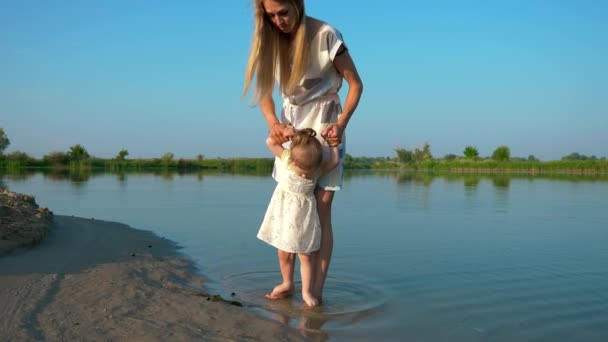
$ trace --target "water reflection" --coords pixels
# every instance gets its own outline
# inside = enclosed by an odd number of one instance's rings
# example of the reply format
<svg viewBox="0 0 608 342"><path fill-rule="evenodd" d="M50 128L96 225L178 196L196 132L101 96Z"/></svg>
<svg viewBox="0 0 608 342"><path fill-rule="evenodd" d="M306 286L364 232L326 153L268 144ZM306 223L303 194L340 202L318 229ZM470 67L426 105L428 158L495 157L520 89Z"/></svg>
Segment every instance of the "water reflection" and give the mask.
<svg viewBox="0 0 608 342"><path fill-rule="evenodd" d="M431 185L433 178L440 178L448 182L463 182L466 187L477 187L482 180L490 180L498 188L509 188L511 180L518 179L545 179L558 181L577 182L608 182L608 174L583 175L573 174L540 174L530 175L526 174L490 173L462 173L440 172L421 172L409 171L405 172L395 171L374 172L362 173L359 171L346 171L345 176L345 180L351 178L373 175L375 177L382 176L383 178L390 177L396 178L398 183L414 182L418 184L427 185ZM350 175L347 179L346 175Z"/></svg>
<svg viewBox="0 0 608 342"><path fill-rule="evenodd" d="M10 181L18 182L22 182L27 180L36 174L34 171L22 170L15 172L8 172L4 173L0 170L0 179L5 178Z"/></svg>
<svg viewBox="0 0 608 342"><path fill-rule="evenodd" d="M608 182L608 174L581 175L567 174L538 174L534 175L520 174L461 173L435 172L397 171L389 170L346 170L344 174L345 184L353 179L364 177L370 177L386 179L395 179L398 185L412 184L429 188L438 177L446 182L462 182L467 191L476 189L482 180L490 180L496 189L508 189L512 179L547 179L559 181L578 182ZM129 175L156 175L167 181L173 181L176 176L196 176L198 180L202 180L205 175L232 175L258 177L270 177L270 171L227 171L207 170L197 171L157 169L149 170L127 171L121 169L111 170L96 169L92 170L66 169L23 169L16 171L0 171L0 180L4 178L13 181L25 181L37 174L42 173L46 179L53 181L62 181L69 180L74 183L80 183L87 182L94 177L110 174L114 174L119 182L125 182Z"/></svg>
<svg viewBox="0 0 608 342"><path fill-rule="evenodd" d="M326 342L329 338L329 334L322 329L330 317L319 313L315 314L318 309L304 309L300 315L293 315L291 316L283 312L272 312L269 317L272 319L285 325L295 327L300 334L309 339L316 342Z"/></svg>
<svg viewBox="0 0 608 342"><path fill-rule="evenodd" d="M126 174L123 170L123 172L120 171L116 173L116 178L117 180L121 185L125 183L127 179Z"/></svg>
<svg viewBox="0 0 608 342"><path fill-rule="evenodd" d="M463 181L465 189L468 192L473 191L476 189L480 182L481 178L479 175L465 175Z"/></svg>
<svg viewBox="0 0 608 342"><path fill-rule="evenodd" d="M397 183L400 184L412 183L416 185L421 185L427 187L431 185L435 177L433 174L429 173L405 172L397 174Z"/></svg>
<svg viewBox="0 0 608 342"><path fill-rule="evenodd" d="M162 179L166 181L173 181L176 172L172 172L169 170L162 170L153 174L160 176L161 178Z"/></svg>
<svg viewBox="0 0 608 342"><path fill-rule="evenodd" d="M241 272L225 275L222 281L221 291L227 291L223 294L234 298L253 310L266 317L272 319L296 329L304 336L314 341L326 341L331 334L337 327L354 326L357 322L367 321L385 311L388 295L383 289L367 284L362 279L354 279L343 273L338 268L334 271L340 276L331 278L324 290L324 301L322 306L311 308L305 306L299 291L290 297L278 300L267 300L264 295L268 289L274 285L273 281L280 276L278 271L251 271ZM296 276L295 285L297 289L301 288L301 283Z"/></svg>
<svg viewBox="0 0 608 342"><path fill-rule="evenodd" d="M506 175L495 175L497 176L492 176L492 181L494 185L497 190L504 189L508 189L510 184L511 177L510 177Z"/></svg>
<svg viewBox="0 0 608 342"><path fill-rule="evenodd" d="M91 177L91 171L82 170L81 171L71 172L69 172L69 178L72 183L77 186L80 186L87 182Z"/></svg>
<svg viewBox="0 0 608 342"><path fill-rule="evenodd" d="M90 170L70 170L66 169L60 170L52 169L54 170L46 170L42 172L45 179L50 181L57 182L62 182L66 180L70 181L74 187L80 187L90 180L94 173L98 175L104 174L101 172L94 172Z"/></svg>

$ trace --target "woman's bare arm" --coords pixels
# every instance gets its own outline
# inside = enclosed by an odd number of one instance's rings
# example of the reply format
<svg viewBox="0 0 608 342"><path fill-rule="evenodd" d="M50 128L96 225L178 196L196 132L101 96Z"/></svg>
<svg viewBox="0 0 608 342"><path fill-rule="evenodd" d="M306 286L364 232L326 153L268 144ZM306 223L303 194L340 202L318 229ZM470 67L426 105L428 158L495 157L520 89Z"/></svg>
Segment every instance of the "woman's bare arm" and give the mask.
<svg viewBox="0 0 608 342"><path fill-rule="evenodd" d="M259 105L263 115L267 123L269 130L269 135L276 143L281 144L288 140L283 133L285 125L280 122L276 115L275 103L272 97L268 96L260 99Z"/></svg>
<svg viewBox="0 0 608 342"><path fill-rule="evenodd" d="M335 67L347 82L349 88L342 112L336 124L331 125L322 132L322 134L328 141L331 145L339 144L343 133L359 102L363 91L363 84L353 61L348 50L335 57L333 62Z"/></svg>

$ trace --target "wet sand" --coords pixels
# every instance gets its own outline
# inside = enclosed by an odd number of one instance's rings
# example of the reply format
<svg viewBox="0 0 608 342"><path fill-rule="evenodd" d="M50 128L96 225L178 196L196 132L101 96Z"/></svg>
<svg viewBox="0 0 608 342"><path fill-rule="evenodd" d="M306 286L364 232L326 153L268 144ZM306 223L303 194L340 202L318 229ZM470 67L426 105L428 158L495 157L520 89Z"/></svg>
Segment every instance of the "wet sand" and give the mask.
<svg viewBox="0 0 608 342"><path fill-rule="evenodd" d="M48 340L53 341L232 341L302 341L306 340L297 330L274 321L263 318L249 310L229 303L230 299L222 300L205 293L204 279L195 273L194 264L181 254L177 245L150 232L135 229L119 223L55 215L46 239L34 247L18 250L0 259L0 339L10 341Z"/></svg>

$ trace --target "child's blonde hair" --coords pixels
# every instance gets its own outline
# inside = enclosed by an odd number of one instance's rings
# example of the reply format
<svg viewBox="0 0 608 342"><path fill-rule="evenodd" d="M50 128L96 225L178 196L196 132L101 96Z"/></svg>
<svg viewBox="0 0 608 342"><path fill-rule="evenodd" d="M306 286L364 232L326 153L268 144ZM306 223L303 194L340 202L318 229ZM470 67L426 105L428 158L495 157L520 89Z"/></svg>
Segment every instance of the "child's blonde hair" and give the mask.
<svg viewBox="0 0 608 342"><path fill-rule="evenodd" d="M314 172L321 166L323 159L322 145L316 137L316 132L311 128L306 128L296 132L294 136L292 137L290 161L303 171L308 172Z"/></svg>

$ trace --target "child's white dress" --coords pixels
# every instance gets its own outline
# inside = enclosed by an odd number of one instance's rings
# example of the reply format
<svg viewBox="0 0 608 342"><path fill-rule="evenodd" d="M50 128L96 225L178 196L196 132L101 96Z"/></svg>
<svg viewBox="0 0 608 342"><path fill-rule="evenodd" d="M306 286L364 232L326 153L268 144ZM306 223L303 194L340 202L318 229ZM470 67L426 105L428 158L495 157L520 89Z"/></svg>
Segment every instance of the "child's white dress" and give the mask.
<svg viewBox="0 0 608 342"><path fill-rule="evenodd" d="M272 196L263 221L257 235L258 238L281 250L292 253L310 253L320 249L321 229L314 192L316 185L316 179L307 179L298 175L288 167L290 151L286 150L281 156L280 161L285 172L281 172L279 181Z"/></svg>

